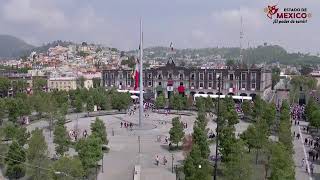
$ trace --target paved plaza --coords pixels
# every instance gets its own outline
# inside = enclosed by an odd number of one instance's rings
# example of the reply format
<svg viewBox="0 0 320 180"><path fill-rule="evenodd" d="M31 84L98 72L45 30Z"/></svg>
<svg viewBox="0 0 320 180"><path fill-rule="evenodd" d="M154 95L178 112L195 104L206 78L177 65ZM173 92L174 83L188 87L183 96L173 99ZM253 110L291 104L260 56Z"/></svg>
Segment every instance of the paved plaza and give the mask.
<svg viewBox="0 0 320 180"><path fill-rule="evenodd" d="M165 144L164 140L166 136L169 137L169 131L171 127L171 119L178 116L176 115L167 115L155 113L150 113L150 116L143 119L145 129L136 129L138 125L138 118L139 114L135 113L134 115L123 114L99 116L106 124L109 142L110 151L104 155L103 162L103 173L101 169L97 178L100 180L108 179L113 180L125 180L132 179L133 175L134 165L141 164L141 179L144 180L150 179L157 180L175 180L175 174L171 172L172 168L172 154L173 156L173 164L176 165L180 164L184 158L183 151L175 151L172 153L168 151L168 144ZM90 125L95 119L95 117L79 118L85 114L71 114L66 117L72 121L66 124L66 126L69 131L78 127L81 134L86 129L90 135ZM53 157L54 151L53 134L51 138L48 128L48 123L44 121L38 121L28 126L28 130L32 130L37 127L46 129L43 132L48 143L49 155ZM182 115L181 120L187 123L189 127L185 130L185 134L191 134L193 129L193 125L196 118L196 111L189 116ZM245 122L241 122L236 125L236 134L240 133L246 129L249 124ZM160 166L156 166L155 161L155 157L158 155L162 161L164 155L168 161L167 165L163 165L161 160ZM120 122L131 122L135 125L132 131L128 128L120 128ZM216 124L210 120L207 127L215 132ZM211 155L214 155L215 144L210 145ZM68 153L73 156L76 152L73 149L70 149ZM140 155L139 152L139 145L138 136L140 136ZM162 141L158 143L157 138L159 135Z"/></svg>

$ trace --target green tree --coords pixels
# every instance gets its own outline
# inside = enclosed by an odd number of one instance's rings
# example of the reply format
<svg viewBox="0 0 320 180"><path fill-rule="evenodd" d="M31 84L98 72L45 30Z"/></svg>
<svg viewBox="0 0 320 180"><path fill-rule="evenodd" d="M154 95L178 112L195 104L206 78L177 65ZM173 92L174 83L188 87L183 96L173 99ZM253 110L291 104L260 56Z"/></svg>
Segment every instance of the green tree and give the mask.
<svg viewBox="0 0 320 180"><path fill-rule="evenodd" d="M93 136L100 138L102 143L107 145L108 143L106 128L105 124L101 119L97 118L96 119L93 123L91 123L90 127L91 125L91 131Z"/></svg>
<svg viewBox="0 0 320 180"><path fill-rule="evenodd" d="M74 106L77 113L78 111L78 113L83 111L83 106L82 99L81 98L77 96L75 100L75 106Z"/></svg>
<svg viewBox="0 0 320 180"><path fill-rule="evenodd" d="M183 125L181 121L180 123L179 117L176 117L172 119L172 127L169 132L170 136L170 141L178 146L184 136Z"/></svg>
<svg viewBox="0 0 320 180"><path fill-rule="evenodd" d="M120 112L120 110L127 109L131 101L131 98L129 93L124 93L116 92L111 94L109 95L111 95L112 107L114 109L118 109Z"/></svg>
<svg viewBox="0 0 320 180"><path fill-rule="evenodd" d="M101 144L101 139L95 136L89 136L88 138L84 139L80 139L76 145L76 150L82 163L84 169L88 171L87 172L91 169L90 168L97 166L97 162L101 159L102 159L103 154Z"/></svg>
<svg viewBox="0 0 320 180"><path fill-rule="evenodd" d="M202 158L200 149L197 144L194 144L191 151L187 157L184 163L183 169L185 176L185 180L199 180L199 179L203 180L207 180L211 179L212 176L211 175L212 170L207 159Z"/></svg>
<svg viewBox="0 0 320 180"><path fill-rule="evenodd" d="M320 111L319 109L314 111L313 112L311 116L310 125L316 128L317 128L317 130L319 129L320 125Z"/></svg>
<svg viewBox="0 0 320 180"><path fill-rule="evenodd" d="M25 127L19 127L11 122L7 122L4 127L4 134L6 138L7 139L14 140L18 142L21 146L24 146L26 144L27 140L30 136L30 134Z"/></svg>
<svg viewBox="0 0 320 180"><path fill-rule="evenodd" d="M271 156L270 165L271 173L270 180L294 180L295 178L295 174L294 163L292 159L292 156L281 143L275 143L272 145Z"/></svg>
<svg viewBox="0 0 320 180"><path fill-rule="evenodd" d="M41 169L39 167L43 168L47 166L47 151L48 147L42 132L43 131L37 128L36 129L32 131L32 134L30 139L28 143L28 147L26 155L28 163L32 165L37 168L32 168L28 169L28 173L33 179L40 180L48 177L45 173L40 173Z"/></svg>
<svg viewBox="0 0 320 180"><path fill-rule="evenodd" d="M249 159L249 157L245 150L243 143L243 142L238 140L233 146L232 149L232 154L228 155L230 160L223 163L223 168L222 166L224 177L224 179L229 180L238 180L251 179L252 171L251 163Z"/></svg>
<svg viewBox="0 0 320 180"><path fill-rule="evenodd" d="M93 83L93 88L96 88L101 87L101 79L99 78L94 78L92 79Z"/></svg>
<svg viewBox="0 0 320 180"><path fill-rule="evenodd" d="M55 143L55 150L58 155L63 156L64 156L65 152L67 152L69 150L70 140L66 127L61 123L59 123L55 126L54 131L54 138L53 142ZM61 122L61 119L60 121L57 122Z"/></svg>
<svg viewBox="0 0 320 180"><path fill-rule="evenodd" d="M94 102L92 96L91 96L87 99L87 103L86 106L88 114L90 113L88 112L93 112L94 110Z"/></svg>
<svg viewBox="0 0 320 180"><path fill-rule="evenodd" d="M85 172L81 162L79 158L75 157L63 157L58 160L54 162L51 169L52 169L51 176L53 180L67 180L82 179L85 174Z"/></svg>
<svg viewBox="0 0 320 180"><path fill-rule="evenodd" d="M2 97L6 97L8 95L8 91L10 87L10 82L8 78L4 77L0 77L0 92L2 95Z"/></svg>
<svg viewBox="0 0 320 180"><path fill-rule="evenodd" d="M193 135L193 142L198 145L199 148L201 153L201 157L205 159L207 159L210 153L209 144L207 138L207 134L205 130L201 128L197 125L195 125L193 129L194 131L192 137Z"/></svg>
<svg viewBox="0 0 320 180"><path fill-rule="evenodd" d="M5 100L1 98L0 101L0 110L1 108L0 115L0 125L2 125L3 121L4 117L5 119L6 113L6 109L7 109Z"/></svg>
<svg viewBox="0 0 320 180"><path fill-rule="evenodd" d="M246 100L244 100L241 107L244 115L247 119L252 113L252 109L251 102Z"/></svg>
<svg viewBox="0 0 320 180"><path fill-rule="evenodd" d="M170 105L173 109L177 110L178 113L180 113L178 112L186 107L186 98L179 94L175 94L170 100Z"/></svg>
<svg viewBox="0 0 320 180"><path fill-rule="evenodd" d="M43 88L47 86L47 80L43 78L33 78L33 84L32 88L33 86L33 91L36 93L40 92L44 89Z"/></svg>
<svg viewBox="0 0 320 180"><path fill-rule="evenodd" d="M155 105L157 109L159 109L164 108L166 100L165 99L164 95L162 94L161 94L156 98Z"/></svg>
<svg viewBox="0 0 320 180"><path fill-rule="evenodd" d="M25 176L26 169L23 163L26 161L26 155L24 150L22 146L21 146L15 141L13 141L9 148L5 161L7 166L6 172L6 176L10 178L11 179L18 179Z"/></svg>
<svg viewBox="0 0 320 180"><path fill-rule="evenodd" d="M262 114L262 118L266 120L269 127L269 128L274 124L276 116L276 108L274 104L272 104L266 103L266 105Z"/></svg>
<svg viewBox="0 0 320 180"><path fill-rule="evenodd" d="M82 76L78 78L77 81L77 87L80 88L84 88L84 86L85 78Z"/></svg>

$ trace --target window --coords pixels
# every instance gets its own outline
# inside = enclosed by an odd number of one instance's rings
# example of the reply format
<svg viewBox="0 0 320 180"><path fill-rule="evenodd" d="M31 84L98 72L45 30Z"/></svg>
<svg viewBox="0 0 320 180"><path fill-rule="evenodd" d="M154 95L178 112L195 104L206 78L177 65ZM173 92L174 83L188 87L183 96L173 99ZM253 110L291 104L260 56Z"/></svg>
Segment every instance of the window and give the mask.
<svg viewBox="0 0 320 180"><path fill-rule="evenodd" d="M148 86L151 87L152 85L152 81L148 81Z"/></svg>
<svg viewBox="0 0 320 180"><path fill-rule="evenodd" d="M241 80L244 81L246 80L246 73L241 73Z"/></svg>
<svg viewBox="0 0 320 180"><path fill-rule="evenodd" d="M114 73L111 74L111 79L114 79Z"/></svg>
<svg viewBox="0 0 320 180"><path fill-rule="evenodd" d="M194 87L194 82L191 82L191 87Z"/></svg>
<svg viewBox="0 0 320 180"><path fill-rule="evenodd" d="M191 80L195 80L195 73L191 73L191 77L190 78Z"/></svg>
<svg viewBox="0 0 320 180"><path fill-rule="evenodd" d="M120 82L119 85L122 86L122 82Z"/></svg>
<svg viewBox="0 0 320 180"><path fill-rule="evenodd" d="M157 85L162 86L162 83L160 82L157 83L159 84Z"/></svg>
<svg viewBox="0 0 320 180"><path fill-rule="evenodd" d="M251 81L256 81L256 73L251 73Z"/></svg>
<svg viewBox="0 0 320 180"><path fill-rule="evenodd" d="M172 79L172 73L169 73L168 76L169 79Z"/></svg>
<svg viewBox="0 0 320 180"><path fill-rule="evenodd" d="M129 86L130 88L131 84L131 80L128 80L127 82L127 86Z"/></svg>
<svg viewBox="0 0 320 180"><path fill-rule="evenodd" d="M208 82L208 89L211 89L212 87L212 82Z"/></svg>
<svg viewBox="0 0 320 180"><path fill-rule="evenodd" d="M256 89L256 83L252 83L251 87L252 89Z"/></svg>
<svg viewBox="0 0 320 180"><path fill-rule="evenodd" d="M203 88L204 87L204 83L202 82L200 82L199 85L200 88Z"/></svg>
<svg viewBox="0 0 320 180"><path fill-rule="evenodd" d="M105 79L108 79L108 73L105 74Z"/></svg>
<svg viewBox="0 0 320 180"><path fill-rule="evenodd" d="M131 74L129 73L127 73L127 79L130 79Z"/></svg>
<svg viewBox="0 0 320 180"><path fill-rule="evenodd" d="M54 82L51 82L51 86L55 85L54 84Z"/></svg>
<svg viewBox="0 0 320 180"><path fill-rule="evenodd" d="M241 83L241 88L244 89L246 89L246 83L244 82Z"/></svg>
<svg viewBox="0 0 320 180"><path fill-rule="evenodd" d="M162 78L162 74L158 74L158 79L161 80Z"/></svg>
<svg viewBox="0 0 320 180"><path fill-rule="evenodd" d="M184 79L184 76L181 72L179 75L179 79L182 80Z"/></svg>
<svg viewBox="0 0 320 180"><path fill-rule="evenodd" d="M152 73L148 73L148 79L152 79Z"/></svg>
<svg viewBox="0 0 320 180"><path fill-rule="evenodd" d="M204 73L199 73L199 79L203 81L204 79Z"/></svg>
<svg viewBox="0 0 320 180"><path fill-rule="evenodd" d="M119 79L123 79L123 73L119 73Z"/></svg>
<svg viewBox="0 0 320 180"><path fill-rule="evenodd" d="M233 74L229 74L229 80L234 80L234 75Z"/></svg>
<svg viewBox="0 0 320 180"><path fill-rule="evenodd" d="M213 74L212 73L208 73L208 80L213 80Z"/></svg>

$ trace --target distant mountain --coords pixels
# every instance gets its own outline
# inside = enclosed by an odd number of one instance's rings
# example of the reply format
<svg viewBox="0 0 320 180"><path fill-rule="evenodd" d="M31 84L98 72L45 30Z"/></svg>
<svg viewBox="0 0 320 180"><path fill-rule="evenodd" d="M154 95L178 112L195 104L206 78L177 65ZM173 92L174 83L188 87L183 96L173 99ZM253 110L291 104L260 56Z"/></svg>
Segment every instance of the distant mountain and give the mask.
<svg viewBox="0 0 320 180"><path fill-rule="evenodd" d="M27 43L20 39L13 36L7 35L0 35L0 58L8 58L15 57L22 51L30 50L30 49L34 48L34 46Z"/></svg>
<svg viewBox="0 0 320 180"><path fill-rule="evenodd" d="M269 63L275 62L279 62L282 64L320 64L320 57L302 53L290 53L286 51L283 47L276 45L262 45L257 47L245 49L244 48L242 52L243 56L243 61L250 64ZM214 48L210 48L188 49L175 49L175 53L173 55L174 58L179 59L189 58L194 59L200 59L201 61L204 59L212 60L214 56L219 56L227 60L230 59L235 60L239 59L240 49L236 47L218 47ZM156 58L168 58L171 50L167 47L150 47L144 49L144 56L151 59ZM126 52L130 55L136 55L138 54L137 50L133 50Z"/></svg>

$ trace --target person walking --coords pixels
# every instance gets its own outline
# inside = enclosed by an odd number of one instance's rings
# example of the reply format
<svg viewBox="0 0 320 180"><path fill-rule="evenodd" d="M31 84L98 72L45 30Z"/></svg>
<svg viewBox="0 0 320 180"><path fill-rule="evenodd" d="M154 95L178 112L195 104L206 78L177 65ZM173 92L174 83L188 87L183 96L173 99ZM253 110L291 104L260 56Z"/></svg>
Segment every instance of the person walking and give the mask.
<svg viewBox="0 0 320 180"><path fill-rule="evenodd" d="M163 157L163 165L166 165L167 161L166 157L164 155Z"/></svg>
<svg viewBox="0 0 320 180"><path fill-rule="evenodd" d="M314 167L313 163L310 164L310 169L311 175L313 175ZM306 168L307 170L307 167Z"/></svg>
<svg viewBox="0 0 320 180"><path fill-rule="evenodd" d="M305 162L305 158L303 158L301 162L301 167L304 167Z"/></svg>
<svg viewBox="0 0 320 180"><path fill-rule="evenodd" d="M123 123L123 122L121 121L120 126L122 129Z"/></svg>
<svg viewBox="0 0 320 180"><path fill-rule="evenodd" d="M159 156L157 154L155 161L156 159L156 165L159 166Z"/></svg>

